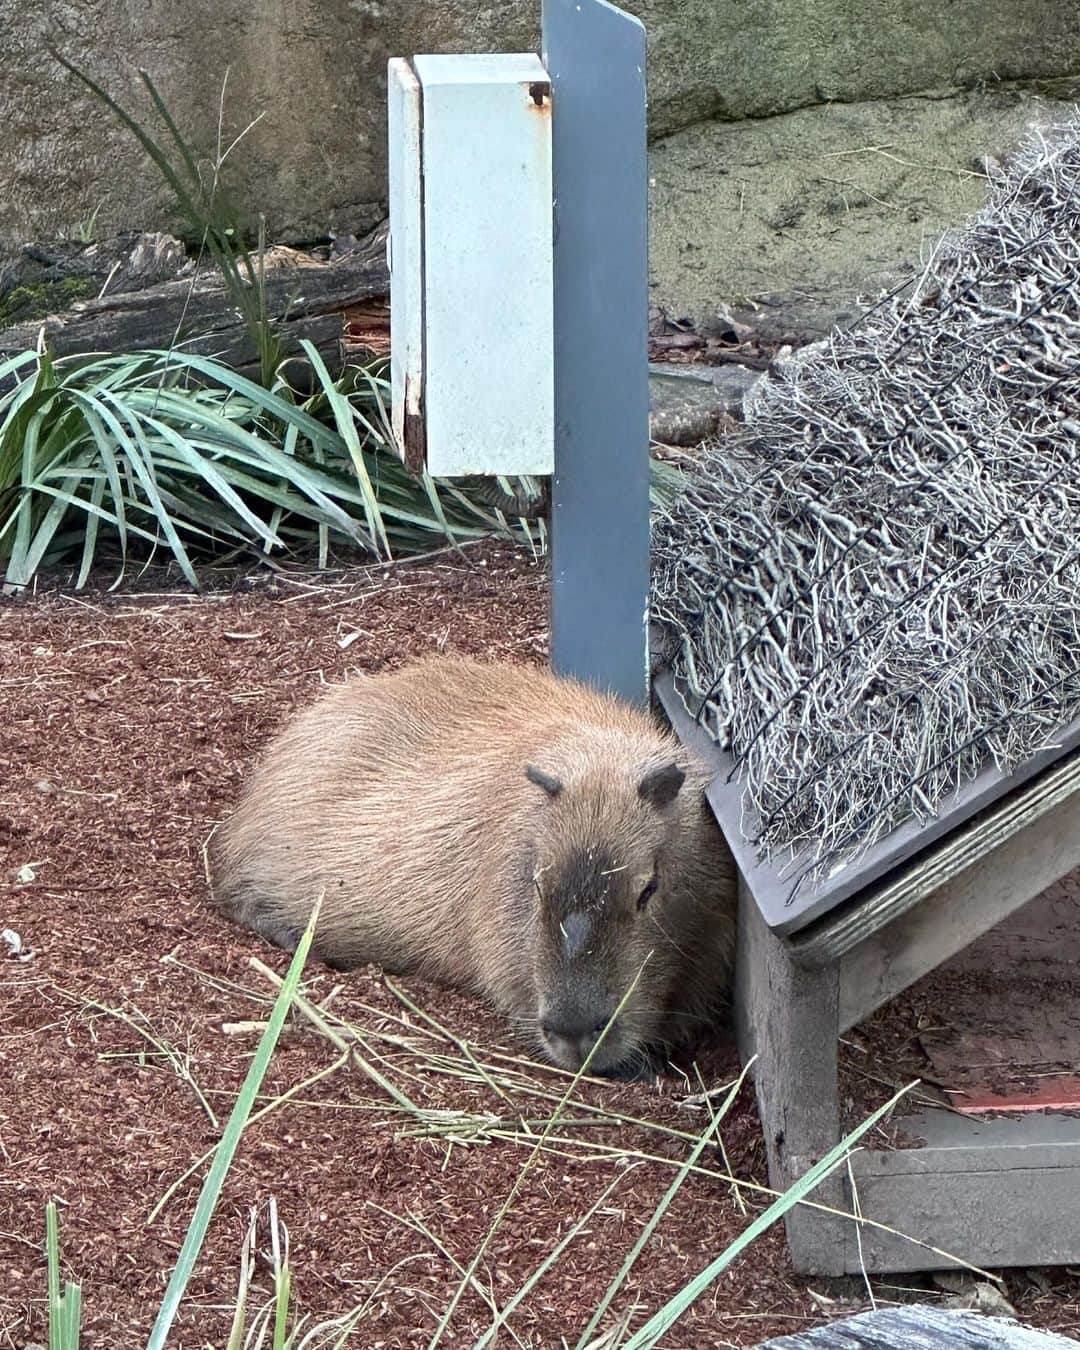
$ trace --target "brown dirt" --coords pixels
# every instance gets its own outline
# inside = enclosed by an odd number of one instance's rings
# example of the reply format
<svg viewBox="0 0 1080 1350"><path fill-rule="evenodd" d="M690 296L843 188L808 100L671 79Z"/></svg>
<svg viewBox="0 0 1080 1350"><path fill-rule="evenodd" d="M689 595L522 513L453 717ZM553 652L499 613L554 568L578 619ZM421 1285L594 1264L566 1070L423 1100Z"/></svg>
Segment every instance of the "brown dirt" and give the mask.
<svg viewBox="0 0 1080 1350"><path fill-rule="evenodd" d="M182 1184L152 1220L156 1203L216 1139L246 1071L258 1032L233 1025L265 1018L270 987L249 958L283 972L288 960L207 908L200 846L232 802L247 765L286 712L326 682L442 648L519 661L543 660L546 644L546 581L528 555L487 544L467 555L318 582L303 572L232 595L48 595L0 608L0 927L15 930L32 959L0 962L0 1347L45 1340L41 1240L45 1201L59 1197L66 1272L83 1280L88 1347L133 1347L144 1341L196 1200L197 1179ZM524 1065L507 1101L385 1039L425 1040L424 1029L377 971L334 974L313 966L305 993L343 1021L366 1028L386 1055L382 1070L427 1110L492 1111L509 1137L457 1145L402 1135L408 1123L355 1065L342 1066L248 1129L171 1342L181 1348L224 1345L249 1210L273 1195L290 1234L296 1306L322 1317L370 1301L352 1344L379 1348L426 1345L459 1279L446 1256L402 1219L418 1218L462 1265L471 1261L530 1152L516 1119L544 1117L534 1090L563 1091L564 1077ZM654 1126L561 1126L562 1154L541 1153L476 1270L501 1306L613 1179L617 1188L510 1321L526 1346L571 1344L687 1152L686 1141L657 1130L700 1131L704 1112L682 1105L688 1084L676 1074L655 1083L583 1085L571 1114L579 1119L601 1107L640 1117ZM850 1309L842 1300L824 1309L789 1268L780 1231L770 1232L736 1263L665 1342L670 1347L743 1346ZM689 1179L614 1307L642 1319L740 1232L765 1202L712 1177ZM472 999L404 980L399 986L491 1064L518 1053L504 1024ZM265 1102L335 1062L336 1050L305 1021L286 1030L263 1090ZM741 1095L721 1132L729 1166L739 1178L761 1182L764 1156L749 1093ZM1040 1324L1080 1331L1075 1281L1041 1290L1021 1283L1021 1312ZM446 1344L468 1346L490 1321L479 1296L469 1292L457 1309ZM731 1081L737 1062L723 1039L697 1057L709 1088ZM631 1166L602 1153L603 1145L668 1159ZM174 1054L171 1062L132 1025L138 1021ZM255 1275L256 1305L268 1290L264 1263ZM436 1034L435 1043L460 1067L464 1057Z"/></svg>

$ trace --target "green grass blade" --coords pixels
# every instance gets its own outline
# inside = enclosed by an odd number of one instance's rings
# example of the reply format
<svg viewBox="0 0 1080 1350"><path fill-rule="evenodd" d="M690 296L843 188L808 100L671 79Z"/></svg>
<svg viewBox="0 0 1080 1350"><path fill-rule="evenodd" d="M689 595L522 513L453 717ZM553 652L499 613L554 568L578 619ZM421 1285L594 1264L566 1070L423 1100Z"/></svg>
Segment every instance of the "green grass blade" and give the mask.
<svg viewBox="0 0 1080 1350"><path fill-rule="evenodd" d="M438 522L448 543L452 546L457 546L459 542L447 518L435 483L431 476L425 472L421 477L422 485L432 509L433 515Z"/></svg>
<svg viewBox="0 0 1080 1350"><path fill-rule="evenodd" d="M146 425L172 448L177 457L194 473L200 476L221 500L226 503L249 528L269 549L276 542L265 523L253 514L213 463L194 449L193 445L166 423L155 418L146 418Z"/></svg>
<svg viewBox="0 0 1080 1350"><path fill-rule="evenodd" d="M38 493L53 499L62 499L66 506L81 511L87 516L96 515L102 521L115 526L117 516L103 505L99 506L95 505L92 499L83 498L74 493L55 488L45 481L37 485ZM129 522L129 532L153 546L160 543L159 535ZM92 471L86 471L83 476L84 481L95 481L98 476ZM82 540L82 532L75 532L70 537L73 542ZM138 503L133 503L141 509L149 510ZM184 528L193 529L189 524Z"/></svg>
<svg viewBox="0 0 1080 1350"><path fill-rule="evenodd" d="M223 463L220 469L234 489L248 492L285 512L298 516L308 524L322 523L338 532L343 538L356 543L356 534L348 521L344 529L339 522L339 511L332 518L301 491L307 480L302 477L297 480L300 490L292 491L288 482L283 487L279 480L264 478ZM192 493L188 509L195 514L200 508L194 504L201 500L203 510L209 514L211 505L208 499ZM228 515L222 508L213 512L222 523L228 520ZM238 537L244 537L237 527L238 523L232 519L231 530ZM274 531L275 536L282 532Z"/></svg>
<svg viewBox="0 0 1080 1350"><path fill-rule="evenodd" d="M301 344L321 384L334 416L338 432L347 448L364 497L364 507L369 530L374 541L381 538L388 558L392 556L390 546L378 501L367 470L355 425L353 408L331 379L319 352L309 340L303 339Z"/></svg>
<svg viewBox="0 0 1080 1350"><path fill-rule="evenodd" d="M41 369L33 379L24 379L0 396L0 409L4 410L0 424L0 494L19 482L22 472L24 439L29 418L52 397L53 389L46 386Z"/></svg>
<svg viewBox="0 0 1080 1350"><path fill-rule="evenodd" d="M379 556L429 550L435 537L457 543L495 532L526 539L527 528L507 521L451 484L409 475L384 441L383 381L364 369L349 368L336 384L322 365L317 391L301 405L283 377L266 389L211 359L177 351L50 361L46 353L25 353L0 364L15 377L0 394L0 552L9 582L26 586L41 567L68 559L81 578L88 576L105 530L117 534L122 569L134 539L171 548L190 584L195 585L195 548L205 554L245 545L258 557L279 548L318 548L318 561L325 566L338 536ZM61 516L60 499L71 509Z"/></svg>
<svg viewBox="0 0 1080 1350"><path fill-rule="evenodd" d="M625 1343L623 1350L651 1350L716 1278L758 1237L811 1193L830 1173L843 1164L852 1146L892 1110L913 1085L908 1086L896 1094L835 1146L783 1195L779 1197L760 1215L710 1264L679 1291Z"/></svg>
<svg viewBox="0 0 1080 1350"><path fill-rule="evenodd" d="M0 383L5 382L9 379L20 378L23 369L34 365L37 359L35 351L25 351L0 360Z"/></svg>
<svg viewBox="0 0 1080 1350"><path fill-rule="evenodd" d="M190 148L180 132L167 106L161 96L149 73L144 69L140 69L138 73L141 81L146 89L155 108L169 132L180 153L189 176L194 184L201 185L198 168Z"/></svg>
<svg viewBox="0 0 1080 1350"><path fill-rule="evenodd" d="M699 1160L702 1153L714 1136L741 1089L752 1062L744 1067L720 1106L657 1206L596 1308L590 1321L577 1342L576 1350L584 1350L592 1341L599 1325L612 1301L625 1282L634 1264L650 1239L679 1190Z"/></svg>
<svg viewBox="0 0 1080 1350"><path fill-rule="evenodd" d="M318 546L317 563L319 570L325 570L327 566L329 547L329 535L328 528L324 523L320 523L317 532ZM320 465L324 464L325 457L322 447L317 445L313 447L313 452L316 462Z"/></svg>
<svg viewBox="0 0 1080 1350"><path fill-rule="evenodd" d="M275 1318L273 1338L273 1350L286 1350L289 1339L288 1330L288 1321L291 1293L291 1272L287 1262L280 1271L275 1273Z"/></svg>
<svg viewBox="0 0 1080 1350"><path fill-rule="evenodd" d="M26 564L31 542L33 527L33 497L25 496L23 502L25 509L20 511L11 558L11 567L18 577L28 583L33 573L28 571ZM25 428L22 450L21 482L24 492L32 485L38 473L38 448L46 411L44 407L37 409Z"/></svg>
<svg viewBox="0 0 1080 1350"><path fill-rule="evenodd" d="M59 1239L57 1209L55 1201L49 1201L46 1208L47 1293L49 1317L49 1350L62 1350L60 1319L61 1313Z"/></svg>
<svg viewBox="0 0 1080 1350"><path fill-rule="evenodd" d="M64 1316L64 1350L79 1350L81 1336L82 1286L68 1281L63 1298Z"/></svg>
<svg viewBox="0 0 1080 1350"><path fill-rule="evenodd" d="M222 449L232 448L235 452L246 454L250 462L285 478L317 504L342 532L361 543L372 546L358 524L341 509L328 494L338 490L338 485L328 476L317 474L312 467L298 458L291 458L275 445L229 420L213 407L199 408L198 426L200 431L219 437ZM185 412L191 418L192 408L182 403L159 398L156 408L178 422ZM314 423L316 435L312 445L321 446L329 440L331 451L335 448L336 437L320 424ZM145 398L132 398L129 407L140 412L147 411Z"/></svg>
<svg viewBox="0 0 1080 1350"><path fill-rule="evenodd" d="M82 589L85 585L94 560L100 520L99 514L106 484L105 479L100 477L92 485L89 505L92 509L88 513L80 568L76 582L76 589Z"/></svg>
<svg viewBox="0 0 1080 1350"><path fill-rule="evenodd" d="M49 1201L46 1207L46 1241L49 1350L79 1350L81 1334L81 1285L68 1281L62 1294L60 1287L60 1258L58 1214L55 1201Z"/></svg>
<svg viewBox="0 0 1080 1350"><path fill-rule="evenodd" d="M40 522L29 546L22 563L27 580L33 577L61 525L71 506L79 500L68 489L69 485L79 481L79 474L67 474L64 479L62 487L56 491L51 504Z"/></svg>
<svg viewBox="0 0 1080 1350"><path fill-rule="evenodd" d="M142 453L135 453L128 461L148 499L171 551L186 579L194 590L200 589L197 575L187 551L181 540L176 526L161 496L155 477L152 461L149 454L144 461Z"/></svg>
<svg viewBox="0 0 1080 1350"><path fill-rule="evenodd" d="M107 478L114 506L122 560L126 563L127 549L127 523L119 469L109 430L118 443L122 443L122 432L108 408L92 396L79 391L77 396L88 426L94 438L97 451Z"/></svg>
<svg viewBox="0 0 1080 1350"><path fill-rule="evenodd" d="M567 1231L560 1240L500 1311L482 1337L476 1342L474 1350L485 1350L493 1341L514 1311L556 1262L618 1185L624 1180L626 1173L621 1173L608 1184L596 1200Z"/></svg>
<svg viewBox="0 0 1080 1350"><path fill-rule="evenodd" d="M245 1329L247 1318L247 1303L254 1271L253 1249L256 1235L257 1210L253 1210L250 1221L242 1242L237 1292L229 1338L226 1344L225 1350L243 1350Z"/></svg>
<svg viewBox="0 0 1080 1350"><path fill-rule="evenodd" d="M267 335L269 326L265 322L265 288L263 279L257 276L243 238L240 219L222 182L216 164L212 189L208 195L193 152L148 72L140 69L140 78L158 114L177 148L191 184L187 202L179 201L192 231L201 237L222 275L231 298L240 312L256 346L264 356L268 346ZM166 179L181 200L175 184L181 178L161 148L157 147L162 159L169 163L173 174ZM240 267L241 260L246 265L243 272Z"/></svg>
<svg viewBox="0 0 1080 1350"><path fill-rule="evenodd" d="M26 574L25 561L30 531L32 502L29 496L25 495L16 504L12 513L0 528L0 540L13 533L13 540L6 546L7 562L4 577L5 584L14 587L23 587L29 584L32 578Z"/></svg>
<svg viewBox="0 0 1080 1350"><path fill-rule="evenodd" d="M151 135L100 85L87 74L54 49L49 49L54 58L103 102L135 136L155 165L176 197L179 206L184 216L193 223L201 219L202 215L172 163Z"/></svg>
<svg viewBox="0 0 1080 1350"><path fill-rule="evenodd" d="M569 1082L554 1111L521 1167L507 1196L494 1218L448 1304L428 1345L428 1350L436 1350L446 1332L461 1299L473 1278L481 1260L520 1191L528 1174L540 1155L549 1136L554 1130L581 1079L586 1075L593 1060L603 1044L611 1028L622 1013L638 984L644 967L643 963L600 1035Z"/></svg>
<svg viewBox="0 0 1080 1350"><path fill-rule="evenodd" d="M331 429L303 409L217 361L211 358L190 353L148 352L159 360L169 360L175 367L200 374L213 385L235 393L266 412L271 417L296 426L299 433L312 442L322 441L332 448L340 440Z"/></svg>
<svg viewBox="0 0 1080 1350"><path fill-rule="evenodd" d="M147 1350L162 1350L196 1263L212 1216L281 1031L298 988L321 906L321 899L315 906L305 932L301 938L252 1060L221 1140L217 1148L148 1342Z"/></svg>
<svg viewBox="0 0 1080 1350"><path fill-rule="evenodd" d="M199 583L188 554L181 540L176 526L164 502L156 480L153 447L143 423L131 408L127 407L115 394L110 392L98 404L102 407L107 399L117 414L111 420L111 424L125 452L125 467L134 475L156 517L172 553L192 588L199 589ZM121 424L127 422L126 430Z"/></svg>
<svg viewBox="0 0 1080 1350"><path fill-rule="evenodd" d="M650 502L654 507L666 509L671 506L687 483L687 475L675 465L656 459L650 459Z"/></svg>

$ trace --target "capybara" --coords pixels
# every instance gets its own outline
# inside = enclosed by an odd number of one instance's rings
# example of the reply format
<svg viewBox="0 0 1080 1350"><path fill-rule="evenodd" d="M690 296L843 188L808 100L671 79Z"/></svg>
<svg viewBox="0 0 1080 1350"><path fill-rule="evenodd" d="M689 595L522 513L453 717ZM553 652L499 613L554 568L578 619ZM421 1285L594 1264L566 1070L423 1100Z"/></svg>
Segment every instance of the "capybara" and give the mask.
<svg viewBox="0 0 1080 1350"><path fill-rule="evenodd" d="M412 972L485 995L555 1063L577 1069L595 1046L591 1069L611 1073L641 1072L657 1052L685 1040L723 1005L730 981L735 919L735 869L703 796L708 775L668 731L659 729L645 712L544 670L436 656L387 674L350 679L292 718L268 748L232 816L216 832L210 848L214 896L225 912L287 949L295 947L319 895L324 899L311 953L338 968L373 962L392 972Z"/></svg>

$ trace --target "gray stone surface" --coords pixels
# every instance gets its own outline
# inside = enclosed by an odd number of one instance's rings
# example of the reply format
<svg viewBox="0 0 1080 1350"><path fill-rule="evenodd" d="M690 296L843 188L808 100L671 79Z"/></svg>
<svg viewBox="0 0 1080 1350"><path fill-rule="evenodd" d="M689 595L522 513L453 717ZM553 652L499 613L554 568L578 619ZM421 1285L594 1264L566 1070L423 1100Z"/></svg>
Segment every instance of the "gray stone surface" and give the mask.
<svg viewBox="0 0 1080 1350"><path fill-rule="evenodd" d="M718 301L727 300L736 315L769 337L818 334L860 312L860 297L874 298L923 260L943 230L962 221L985 200L986 182L977 165L986 154L1000 156L1016 144L1030 124L1055 120L1066 110L1065 96L1080 97L1080 80L1058 86L1055 98L1004 88L950 98L916 97L814 107L762 120L700 123L653 146L651 167L653 299L707 327Z"/></svg>
<svg viewBox="0 0 1080 1350"><path fill-rule="evenodd" d="M705 0L624 0L625 7L640 15L650 31L651 123L658 136L700 120L760 118L815 104L868 101L920 91L975 88L989 81L1035 80L1080 71L1080 29L1072 0L950 0L950 4L929 4L924 0L746 0L736 4Z"/></svg>
<svg viewBox="0 0 1080 1350"><path fill-rule="evenodd" d="M461 0L253 0L241 5L169 0L0 0L4 61L0 94L0 249L70 231L98 207L101 233L169 226L166 194L127 133L48 56L50 42L127 100L141 100L136 71L144 65L159 84L187 135L209 152L214 146L223 75L230 69L224 120L226 141L262 114L232 158L248 206L266 213L272 235L286 240L324 234L330 228L366 229L383 211L385 66L388 56L417 52L535 48L540 0L464 4ZM1080 71L1080 32L1073 0L953 0L947 7L918 0L747 0L737 5L705 0L625 0L650 28L651 134L658 139L706 119L766 118L803 107L979 86L984 81L1045 79ZM787 124L752 123L732 128L733 140L712 129L670 143L657 165L665 184L703 157L709 167L685 205L724 224L724 236L739 228L733 214L750 209L781 222L792 208L790 191L773 200L738 147L765 152L776 135L781 158L791 150ZM716 151L728 154L754 190L740 197L734 176L714 201ZM832 141L842 141L843 109L827 108L816 116L834 119ZM857 192L848 208L837 186L835 214L866 210Z"/></svg>
<svg viewBox="0 0 1080 1350"><path fill-rule="evenodd" d="M744 396L761 377L759 373L735 363L713 366L697 365L686 367L672 363L668 365L651 365L649 381L650 401L650 435L652 440L668 445L684 447L694 446L717 432L724 414L741 418Z"/></svg>

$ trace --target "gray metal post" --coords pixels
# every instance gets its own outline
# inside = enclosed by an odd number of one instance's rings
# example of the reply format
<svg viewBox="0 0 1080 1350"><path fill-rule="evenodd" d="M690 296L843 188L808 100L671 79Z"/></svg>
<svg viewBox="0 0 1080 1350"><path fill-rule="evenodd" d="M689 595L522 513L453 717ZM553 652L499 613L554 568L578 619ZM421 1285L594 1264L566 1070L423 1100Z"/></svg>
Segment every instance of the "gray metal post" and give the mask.
<svg viewBox="0 0 1080 1350"><path fill-rule="evenodd" d="M553 122L555 452L551 510L551 660L553 668L638 702L648 697L647 620L649 577L649 476L647 326L647 203L645 31L640 21L601 0L543 0L543 60L552 83Z"/></svg>

